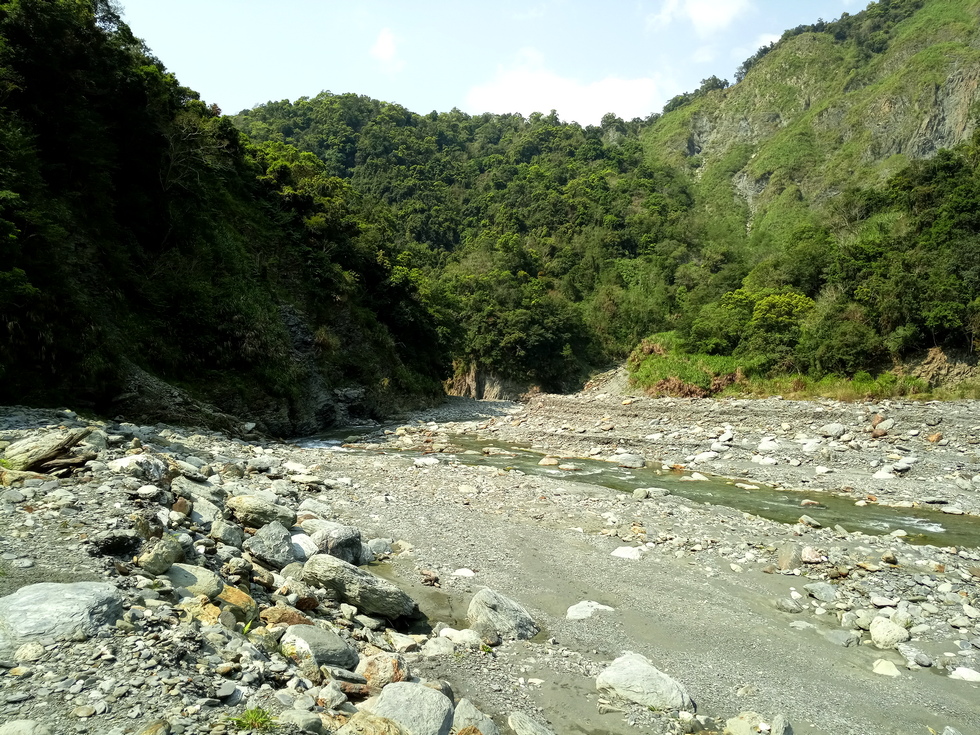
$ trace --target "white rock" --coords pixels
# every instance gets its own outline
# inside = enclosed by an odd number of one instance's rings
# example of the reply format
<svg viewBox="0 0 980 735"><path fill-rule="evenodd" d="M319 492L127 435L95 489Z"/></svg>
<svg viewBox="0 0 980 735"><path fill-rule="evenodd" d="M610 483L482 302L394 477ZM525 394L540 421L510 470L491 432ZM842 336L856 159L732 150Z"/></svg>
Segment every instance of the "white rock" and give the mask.
<svg viewBox="0 0 980 735"><path fill-rule="evenodd" d="M885 618L877 617L872 620L869 628L872 640L879 649L888 649L893 648L899 643L908 641L910 637L908 630Z"/></svg>
<svg viewBox="0 0 980 735"><path fill-rule="evenodd" d="M971 682L980 682L980 672L966 667L958 667L950 674L949 678Z"/></svg>
<svg viewBox="0 0 980 735"><path fill-rule="evenodd" d="M467 568L461 568L452 572L452 576L465 577L474 577L476 573L472 570Z"/></svg>
<svg viewBox="0 0 980 735"><path fill-rule="evenodd" d="M435 457L429 456L417 458L414 461L414 465L418 467L425 467L437 465L439 464L439 459Z"/></svg>
<svg viewBox="0 0 980 735"><path fill-rule="evenodd" d="M643 549L640 547L633 547L625 546L618 548L611 553L611 556L629 560L638 560L642 557Z"/></svg>
<svg viewBox="0 0 980 735"><path fill-rule="evenodd" d="M894 663L885 659L877 659L873 665L873 672L880 675L894 677L902 676Z"/></svg>
<svg viewBox="0 0 980 735"><path fill-rule="evenodd" d="M566 614L566 620L581 620L591 618L595 612L602 611L613 611L614 608L592 601L582 601L568 608Z"/></svg>

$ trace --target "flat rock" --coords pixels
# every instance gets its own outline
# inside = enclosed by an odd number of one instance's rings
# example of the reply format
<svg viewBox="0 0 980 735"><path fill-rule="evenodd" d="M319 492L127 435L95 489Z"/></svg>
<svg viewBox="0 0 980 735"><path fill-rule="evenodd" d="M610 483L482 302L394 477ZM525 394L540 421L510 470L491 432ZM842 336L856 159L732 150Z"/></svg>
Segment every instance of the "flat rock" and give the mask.
<svg viewBox="0 0 980 735"><path fill-rule="evenodd" d="M497 635L501 638L530 639L539 632L540 628L527 611L518 603L486 587L477 593L472 599L467 610L467 619L471 627L485 638L493 638Z"/></svg>
<svg viewBox="0 0 980 735"><path fill-rule="evenodd" d="M894 663L885 659L877 659L873 665L873 672L880 675L892 677L900 677L901 673L900 672Z"/></svg>
<svg viewBox="0 0 980 735"><path fill-rule="evenodd" d="M972 682L980 682L980 672L967 667L956 667L949 676L949 678Z"/></svg>
<svg viewBox="0 0 980 735"><path fill-rule="evenodd" d="M450 699L441 692L421 684L402 682L398 682L386 686L371 709L374 715L387 718L398 724L407 735L449 735L453 722L453 705Z"/></svg>
<svg viewBox="0 0 980 735"><path fill-rule="evenodd" d="M827 631L825 636L830 642L843 647L852 647L860 644L861 638L860 634L852 630L838 629Z"/></svg>
<svg viewBox="0 0 980 735"><path fill-rule="evenodd" d="M582 601L568 608L566 614L566 620L581 620L591 618L597 611L613 611L614 608L599 603L594 601Z"/></svg>
<svg viewBox="0 0 980 735"><path fill-rule="evenodd" d="M837 589L835 586L825 582L818 582L804 585L804 588L812 598L825 602L832 602L836 600L837 594Z"/></svg>
<svg viewBox="0 0 980 735"><path fill-rule="evenodd" d="M751 711L745 711L733 718L727 719L725 731L726 735L757 735L760 731L759 725L763 724L765 720L762 715Z"/></svg>
<svg viewBox="0 0 980 735"><path fill-rule="evenodd" d="M305 583L335 591L342 601L353 605L363 612L378 615L392 620L404 617L415 617L418 613L418 607L415 601L393 584L336 557L324 554L312 556L304 565L302 576Z"/></svg>
<svg viewBox="0 0 980 735"><path fill-rule="evenodd" d="M122 616L123 595L112 585L100 582L40 583L23 587L10 595L0 598L0 650L13 650L24 643L46 638L94 636L105 626L111 625Z"/></svg>
<svg viewBox="0 0 980 735"><path fill-rule="evenodd" d="M33 720L15 720L0 726L0 735L54 735L52 731L45 725Z"/></svg>
<svg viewBox="0 0 980 735"><path fill-rule="evenodd" d="M553 731L529 716L522 712L513 712L508 717L508 725L514 731L515 735L556 735Z"/></svg>
<svg viewBox="0 0 980 735"><path fill-rule="evenodd" d="M684 686L658 669L646 658L641 655L629 653L618 658L597 677L596 686L598 691L612 694L626 700L657 709L677 709L693 711L695 706Z"/></svg>

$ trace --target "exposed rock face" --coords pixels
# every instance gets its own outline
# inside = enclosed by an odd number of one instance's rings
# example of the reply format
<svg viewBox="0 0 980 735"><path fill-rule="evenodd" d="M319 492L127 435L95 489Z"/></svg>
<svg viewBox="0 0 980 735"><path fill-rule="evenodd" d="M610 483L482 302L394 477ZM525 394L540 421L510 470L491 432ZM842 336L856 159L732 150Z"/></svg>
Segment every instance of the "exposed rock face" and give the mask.
<svg viewBox="0 0 980 735"><path fill-rule="evenodd" d="M447 381L446 391L449 395L488 400L515 400L528 391L529 386L505 379L498 375L484 371L475 364L471 364L468 370Z"/></svg>

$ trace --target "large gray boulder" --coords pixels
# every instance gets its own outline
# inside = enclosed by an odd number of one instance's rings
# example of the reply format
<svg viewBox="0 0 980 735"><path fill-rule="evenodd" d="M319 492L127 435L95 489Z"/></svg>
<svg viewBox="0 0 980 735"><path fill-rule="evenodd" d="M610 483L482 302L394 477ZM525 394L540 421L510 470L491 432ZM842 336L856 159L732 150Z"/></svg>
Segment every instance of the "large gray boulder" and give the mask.
<svg viewBox="0 0 980 735"><path fill-rule="evenodd" d="M225 498L225 493L221 486L214 485L209 482L199 482L191 480L181 475L179 475L172 480L170 488L172 492L193 502L204 499L217 506L223 505Z"/></svg>
<svg viewBox="0 0 980 735"><path fill-rule="evenodd" d="M415 617L418 613L418 607L414 600L391 583L334 556L319 554L310 558L304 565L302 580L306 584L335 591L343 602L349 603L363 612L381 616L392 620L403 617Z"/></svg>
<svg viewBox="0 0 980 735"><path fill-rule="evenodd" d="M453 730L457 732L467 727L475 727L483 735L499 735L499 729L492 719L478 710L469 699L463 698L455 706L453 717Z"/></svg>
<svg viewBox="0 0 980 735"><path fill-rule="evenodd" d="M291 625L285 632L280 642L280 648L284 655L298 663L303 668L317 669L323 665L339 667L352 670L358 664L359 654L346 641L333 631L311 625Z"/></svg>
<svg viewBox="0 0 980 735"><path fill-rule="evenodd" d="M694 711L695 705L683 685L659 670L645 656L629 653L618 658L598 676L596 684L597 690L658 710L675 709Z"/></svg>
<svg viewBox="0 0 980 735"><path fill-rule="evenodd" d="M42 583L26 586L0 599L0 651L10 651L24 643L46 638L85 636L96 636L103 627L111 625L123 614L123 597L113 585L100 582L79 582L66 584Z"/></svg>
<svg viewBox="0 0 980 735"><path fill-rule="evenodd" d="M243 548L260 561L279 571L296 560L291 537L287 528L277 521L272 522L262 526L255 534L244 542Z"/></svg>
<svg viewBox="0 0 980 735"><path fill-rule="evenodd" d="M453 721L453 706L451 700L441 692L421 684L402 682L390 684L383 689L372 709L374 715L390 719L399 725L407 735L449 735Z"/></svg>
<svg viewBox="0 0 980 735"><path fill-rule="evenodd" d="M297 515L291 509L254 495L240 495L228 499L225 504L227 508L231 510L237 520L246 526L258 528L273 522L277 521L287 528L295 524Z"/></svg>
<svg viewBox="0 0 980 735"><path fill-rule="evenodd" d="M471 628L487 639L502 638L529 639L540 632L540 628L526 610L516 602L485 587L473 597L467 611L467 619Z"/></svg>

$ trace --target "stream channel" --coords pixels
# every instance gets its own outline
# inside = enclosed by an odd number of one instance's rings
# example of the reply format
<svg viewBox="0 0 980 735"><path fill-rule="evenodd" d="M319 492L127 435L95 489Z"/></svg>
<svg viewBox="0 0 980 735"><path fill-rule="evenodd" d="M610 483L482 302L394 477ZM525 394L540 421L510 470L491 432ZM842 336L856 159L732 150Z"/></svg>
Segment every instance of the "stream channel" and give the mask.
<svg viewBox="0 0 980 735"><path fill-rule="evenodd" d="M389 450L348 449L342 446L345 442L359 442L379 434L378 426L366 427L348 427L295 441L298 446L308 448L329 448L372 455L383 454L420 457L429 456L473 466L492 466L503 470L591 484L629 493L638 488L664 488L672 494L696 502L724 506L782 523L795 524L804 513L826 527L840 526L849 532L882 535L904 530L904 542L940 546L975 547L980 545L980 518L969 515L956 515L918 508L897 508L870 502L863 506L856 505L856 499L827 492L792 490L754 483L755 489L736 488L736 480L710 475L707 480L693 480L689 472L655 469L627 469L603 460L576 457L561 459L561 467L539 465L545 452L526 446L483 440L473 435L459 434L451 436L452 444L464 450L454 454L424 455L420 452L393 448ZM800 507L804 499L815 501L817 505Z"/></svg>

